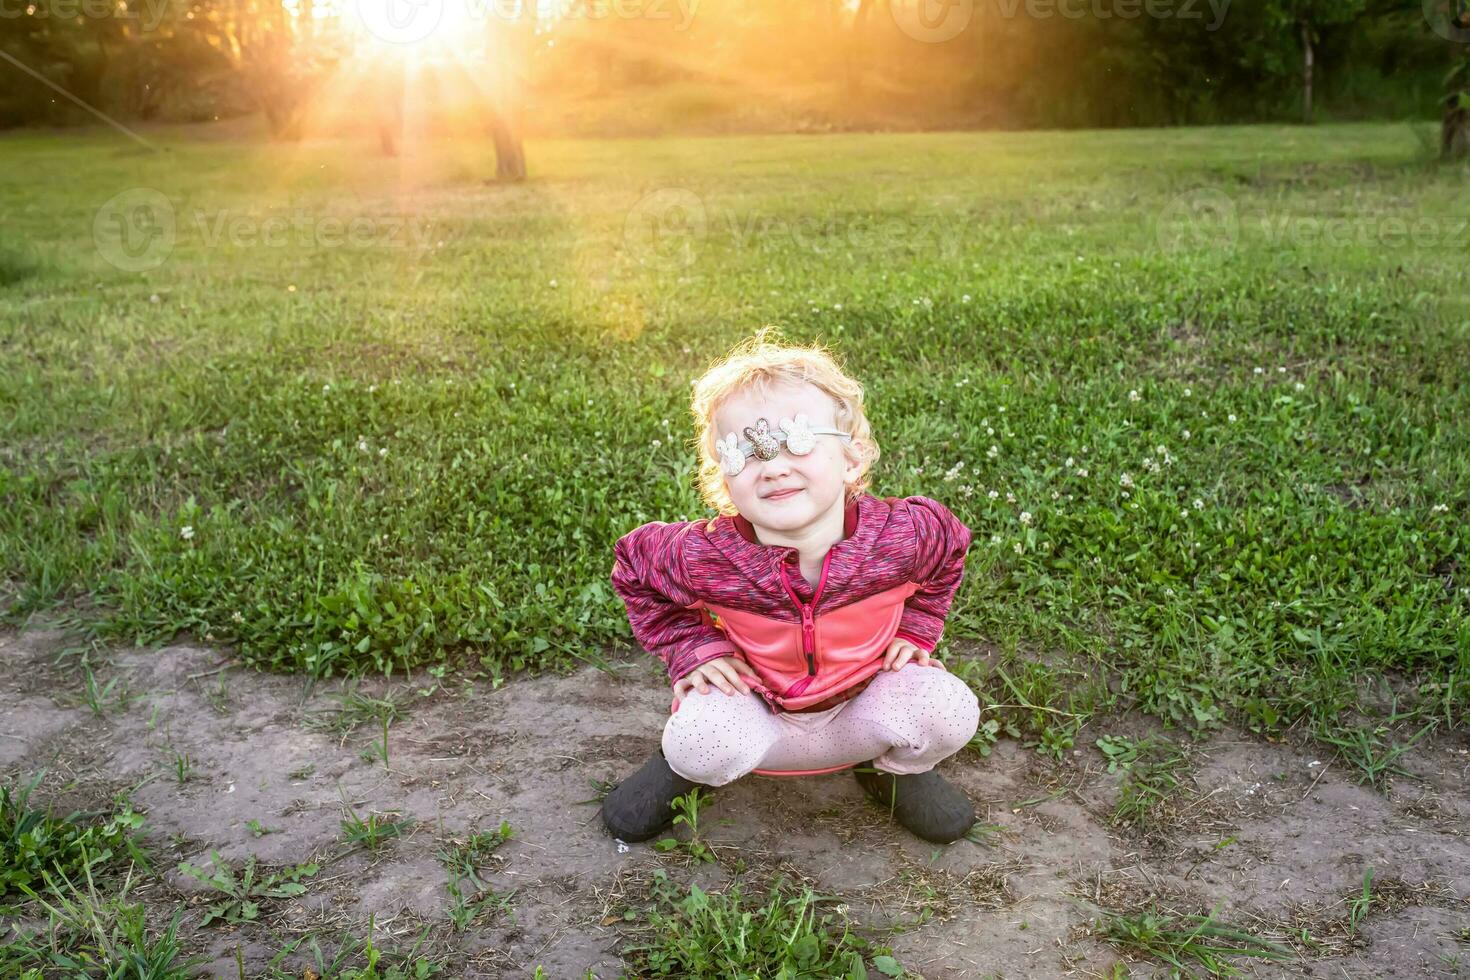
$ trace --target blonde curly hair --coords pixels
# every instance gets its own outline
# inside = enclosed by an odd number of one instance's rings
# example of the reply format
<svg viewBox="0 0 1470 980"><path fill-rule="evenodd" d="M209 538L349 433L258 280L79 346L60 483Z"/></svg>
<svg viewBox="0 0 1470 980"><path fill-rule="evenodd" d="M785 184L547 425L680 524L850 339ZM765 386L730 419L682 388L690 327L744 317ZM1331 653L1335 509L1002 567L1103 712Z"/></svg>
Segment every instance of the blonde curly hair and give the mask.
<svg viewBox="0 0 1470 980"><path fill-rule="evenodd" d="M851 434L852 438L843 448L850 464L861 466L860 476L846 486L847 500L857 499L868 489L870 470L881 454L864 409L862 384L843 371L830 352L821 345L800 346L769 339L774 328L766 327L739 344L694 382L691 409L696 429L696 441L700 462L697 485L705 502L721 514L732 515L738 512L726 489L724 476L715 446L718 437L713 420L723 403L734 394L752 389L763 393L772 386L811 383L834 400L835 427Z"/></svg>

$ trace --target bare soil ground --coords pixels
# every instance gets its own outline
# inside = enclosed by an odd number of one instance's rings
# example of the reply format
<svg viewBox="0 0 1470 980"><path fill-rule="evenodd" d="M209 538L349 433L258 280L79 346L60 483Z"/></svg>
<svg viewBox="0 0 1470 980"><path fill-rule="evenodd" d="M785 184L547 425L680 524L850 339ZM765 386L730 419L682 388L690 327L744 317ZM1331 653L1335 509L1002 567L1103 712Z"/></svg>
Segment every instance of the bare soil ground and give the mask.
<svg viewBox="0 0 1470 980"><path fill-rule="evenodd" d="M671 699L652 658L577 672L417 694L433 680L364 681L362 690L406 689L411 713L391 729L388 765L360 753L379 733L368 726L344 736L310 729L304 721L335 706L339 682L307 688L301 679L239 670L219 651L188 645L111 652L113 667L99 674L128 693L100 717L80 700L77 668L54 663L67 641L57 633L0 634L0 777L48 773L35 798L63 812L104 806L126 789L145 813L157 871L138 891L161 923L181 904L190 947L208 957L212 973L235 976L238 947L251 974L293 937L315 929L326 943L346 929L364 935L371 915L380 942L407 947L429 926L428 947L449 956L448 975L526 977L541 965L550 978L619 977L629 930L620 912L640 906L652 870L714 888L738 874L758 881L780 872L843 898L855 923L898 930L889 941L906 969L927 979L1097 977L1120 958L1087 929L1103 909L1218 910L1228 921L1280 938L1305 927L1322 944L1289 964L1240 964L1249 975L1365 978L1470 976L1470 743L1463 734L1421 742L1385 793L1357 783L1357 773L1313 746L1274 744L1228 730L1191 747L1189 788L1147 833L1115 829L1108 819L1120 782L1091 744L1097 734L1143 734L1153 726L1137 716L1094 721L1074 752L1059 764L1005 741L987 759L966 751L940 768L971 795L984 823L999 826L989 847L967 841L939 849L911 837L864 797L849 773L809 778L748 777L719 790L699 822L720 861L710 866L610 839L599 820L596 783L621 779L656 747ZM181 860L206 865L210 850L237 861L254 854L264 867L323 861L305 896L269 902L253 925L202 927L204 887L174 869ZM511 902L457 934L449 925L445 870L435 857L445 842L504 822L516 831L483 878ZM396 812L416 820L414 830L372 852L340 841L344 799L360 812ZM1348 909L1370 866L1378 899L1356 932L1348 927ZM1129 964L1133 976L1168 975L1165 967L1144 960ZM193 777L177 781L172 752L188 754Z"/></svg>

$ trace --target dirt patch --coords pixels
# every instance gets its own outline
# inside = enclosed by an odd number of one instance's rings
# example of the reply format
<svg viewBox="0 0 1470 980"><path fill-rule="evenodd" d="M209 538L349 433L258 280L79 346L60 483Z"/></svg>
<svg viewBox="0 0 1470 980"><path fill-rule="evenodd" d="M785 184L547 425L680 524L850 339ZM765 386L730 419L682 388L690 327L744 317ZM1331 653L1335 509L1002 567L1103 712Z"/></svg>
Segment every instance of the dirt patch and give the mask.
<svg viewBox="0 0 1470 980"><path fill-rule="evenodd" d="M1410 757L1413 779L1398 778L1384 794L1359 784L1345 764L1311 747L1269 743L1232 732L1189 746L1188 797L1147 840L1107 822L1119 781L1090 746L1056 763L1004 741L986 759L966 752L940 768L976 802L986 841L934 847L909 835L868 802L848 773L793 780L753 776L719 789L701 816L701 829L718 860L704 865L609 839L598 816L598 786L623 778L656 747L670 700L652 659L506 683L497 690L417 692L431 683L364 681L357 690L372 697L397 693L408 714L390 728L385 766L376 725L331 731L320 720L339 706L344 686L237 670L217 651L190 646L114 651L98 680L119 680L100 715L79 697L81 680L56 633L0 634L0 769L7 778L48 770L36 797L63 810L96 806L125 790L146 814L159 872L140 893L159 923L183 906L185 935L216 972L235 975L235 950L257 968L293 937L313 931L326 943L346 929L364 935L370 915L380 944L406 947L427 929L426 947L449 957L451 975L524 977L541 964L550 978L619 977L620 908L659 867L677 881L714 889L738 877L784 875L841 898L854 922L894 932L889 940L905 967L931 980L987 975L1039 978L1103 974L1119 957L1085 928L1105 909L1124 913L1152 907L1209 912L1274 936L1303 923L1331 941L1290 967L1241 965L1258 976L1464 976L1470 920L1470 749L1462 735L1425 740ZM321 863L304 896L265 903L259 922L237 926L199 926L211 896L177 864L206 865L215 850L228 862L255 856L263 869ZM441 850L506 822L515 832L478 871L485 886L509 900L456 931ZM348 807L362 819L375 814L414 822L374 851L342 842ZM1341 926L1370 866L1382 895L1348 937ZM1148 731L1151 726L1131 718L1092 734Z"/></svg>

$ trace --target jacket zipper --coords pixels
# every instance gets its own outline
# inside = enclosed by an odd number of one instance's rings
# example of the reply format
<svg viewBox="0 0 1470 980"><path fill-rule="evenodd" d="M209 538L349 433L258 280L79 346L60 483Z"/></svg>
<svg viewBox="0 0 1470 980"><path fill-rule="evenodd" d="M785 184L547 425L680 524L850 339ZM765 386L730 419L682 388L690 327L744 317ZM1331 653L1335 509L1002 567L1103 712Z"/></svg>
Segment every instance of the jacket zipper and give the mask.
<svg viewBox="0 0 1470 980"><path fill-rule="evenodd" d="M832 555L830 550L823 560L822 571L811 604L803 603L791 585L787 575L786 566L784 562L778 567L783 586L801 614L802 629L802 648L808 667L808 676L816 676L815 654L816 650L814 616L814 610L819 601L827 579L828 568Z"/></svg>

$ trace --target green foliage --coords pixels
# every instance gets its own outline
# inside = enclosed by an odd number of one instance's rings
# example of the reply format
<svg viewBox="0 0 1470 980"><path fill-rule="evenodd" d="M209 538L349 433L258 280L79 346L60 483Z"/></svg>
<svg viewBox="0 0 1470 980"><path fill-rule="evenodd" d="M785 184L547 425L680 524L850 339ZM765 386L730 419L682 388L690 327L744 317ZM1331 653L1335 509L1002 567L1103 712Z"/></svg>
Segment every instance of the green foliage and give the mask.
<svg viewBox="0 0 1470 980"><path fill-rule="evenodd" d="M360 817L355 810L347 806L347 814L341 821L342 839L351 846L362 846L374 851L387 840L400 837L415 824L411 818L395 819L396 814L371 813L365 818Z"/></svg>
<svg viewBox="0 0 1470 980"><path fill-rule="evenodd" d="M1210 977L1235 976L1241 972L1229 962L1231 957L1243 957L1278 962L1293 959L1291 950L1246 931L1220 922L1212 916L1179 916L1154 909L1134 914L1106 914L1101 922L1094 925L1095 932L1106 942L1123 952L1150 956L1161 960L1183 975L1191 976L1194 970L1201 970Z"/></svg>
<svg viewBox="0 0 1470 980"><path fill-rule="evenodd" d="M182 909L176 911L162 932L149 932L144 904L127 900L132 880L131 872L114 896L100 895L92 876L92 865L81 865L84 888L79 888L66 874L46 872L44 893L24 888L48 919L43 928L21 926L8 943L0 946L0 975L39 980L43 976L85 977L100 980L181 980L199 975L200 958L185 958L178 933Z"/></svg>
<svg viewBox="0 0 1470 980"><path fill-rule="evenodd" d="M1110 817L1115 826L1128 826L1146 830L1150 829L1166 803L1183 788L1179 772L1188 760L1178 746L1166 739L1151 737L1139 742L1117 737L1098 741L1098 747L1109 759L1109 771L1120 769L1124 772L1118 799Z"/></svg>
<svg viewBox="0 0 1470 980"><path fill-rule="evenodd" d="M426 927L409 951L399 953L380 949L373 941L374 921L370 916L367 936L360 938L345 934L338 942L335 953L329 957L323 950L316 935L298 937L272 957L261 976L267 980L299 980L303 976L311 976L323 980L420 980L437 975L444 969L442 961L419 955L431 931ZM284 969L281 965L294 956L300 960L308 950L311 955L305 968Z"/></svg>
<svg viewBox="0 0 1470 980"><path fill-rule="evenodd" d="M689 830L688 841L670 837L655 842L654 847L657 851L664 852L683 850L697 862L714 862L716 858L711 848L699 837L698 819L700 807L709 801L709 794L696 786L687 793L674 798L670 805L675 812L671 823L676 826L683 823Z"/></svg>
<svg viewBox="0 0 1470 980"><path fill-rule="evenodd" d="M300 879L314 877L319 872L319 865L312 863L284 867L257 879L256 857L249 857L240 871L221 859L218 852L211 852L212 871L184 862L177 867L180 872L196 879L225 898L209 906L200 924L204 927L217 920L234 925L254 921L259 917L261 901L299 896L308 890Z"/></svg>
<svg viewBox="0 0 1470 980"><path fill-rule="evenodd" d="M1365 869L1362 884L1361 893L1349 902L1349 910L1348 929L1349 935L1356 935L1359 927L1372 908L1375 896L1372 891L1373 870L1371 866Z"/></svg>
<svg viewBox="0 0 1470 980"><path fill-rule="evenodd" d="M1385 744L1383 739L1391 734L1391 728L1381 725L1373 728L1324 725L1315 732L1318 739L1337 748L1341 757L1360 772L1359 782L1366 782L1380 789L1384 788L1388 775L1410 775L1396 762L1435 727L1437 721L1433 719L1405 741L1397 744Z"/></svg>
<svg viewBox="0 0 1470 980"><path fill-rule="evenodd" d="M742 885L736 881L721 892L707 892L693 884L687 891L671 882L664 871L656 870L651 888L653 906L641 914L631 909L624 913L625 920L638 923L638 940L624 946L619 952L637 977L682 977L688 980L754 980L759 977L804 978L868 978L866 961L886 977L901 977L904 971L888 949L875 947L850 929L834 898L817 894L809 888L793 889L785 879L776 879L762 901L746 897Z"/></svg>
<svg viewBox="0 0 1470 980"><path fill-rule="evenodd" d="M0 785L0 910L20 892L41 886L47 875L74 878L128 858L146 867L147 862L137 843L144 820L143 816L133 811L128 800L120 799L111 815L74 813L64 818L55 818L49 810L32 809L29 799L46 774L42 770L25 785L8 781Z"/></svg>
<svg viewBox="0 0 1470 980"><path fill-rule="evenodd" d="M1406 679L1410 734L1434 717L1454 730L1470 712L1469 392L1452 367L1468 360L1462 268L1452 241L1388 235L1397 220L1450 236L1464 189L1454 168L1427 169L1401 126L769 138L732 172L729 141L546 144L536 171L567 196L530 196L513 208L465 206L463 173L426 159L415 215L432 233L405 248L209 243L191 214L249 213L267 174L308 214L382 219L365 203L396 169L330 142L242 154L230 143L176 142L145 165L34 135L7 141L0 193L9 233L72 265L0 292L0 377L8 379L0 437L0 578L11 584L8 621L76 608L99 639L155 642L185 631L227 645L249 666L319 675L469 665L500 679L519 669L563 668L632 644L624 610L607 583L611 543L643 521L707 516L694 490L686 404L690 377L762 322L833 345L864 384L882 455L872 480L879 495L927 494L948 503L975 533L939 657L955 670L981 640L994 655L967 677L987 708L981 740L1016 737L1052 756L1080 743L1100 709L1136 707L1184 729L1242 721L1265 734L1335 725L1353 709L1380 725L1361 680L1393 671ZM166 188L180 208L176 248L144 283L103 263L76 209L107 200L123 177ZM626 174L687 186L709 218L682 270L642 262L624 235L637 195ZM1219 239L1169 239L1163 218L1202 195L1219 195L1236 221ZM1344 216L1346 239L1293 235L1320 216ZM905 175L896 199L874 183L877 172Z"/></svg>
<svg viewBox="0 0 1470 980"><path fill-rule="evenodd" d="M478 871L487 864L499 847L515 835L509 823L503 820L498 829L493 831L484 831L471 835L466 841L455 841L439 851L437 857L452 877L468 878L476 888L485 888L484 883L478 878Z"/></svg>

